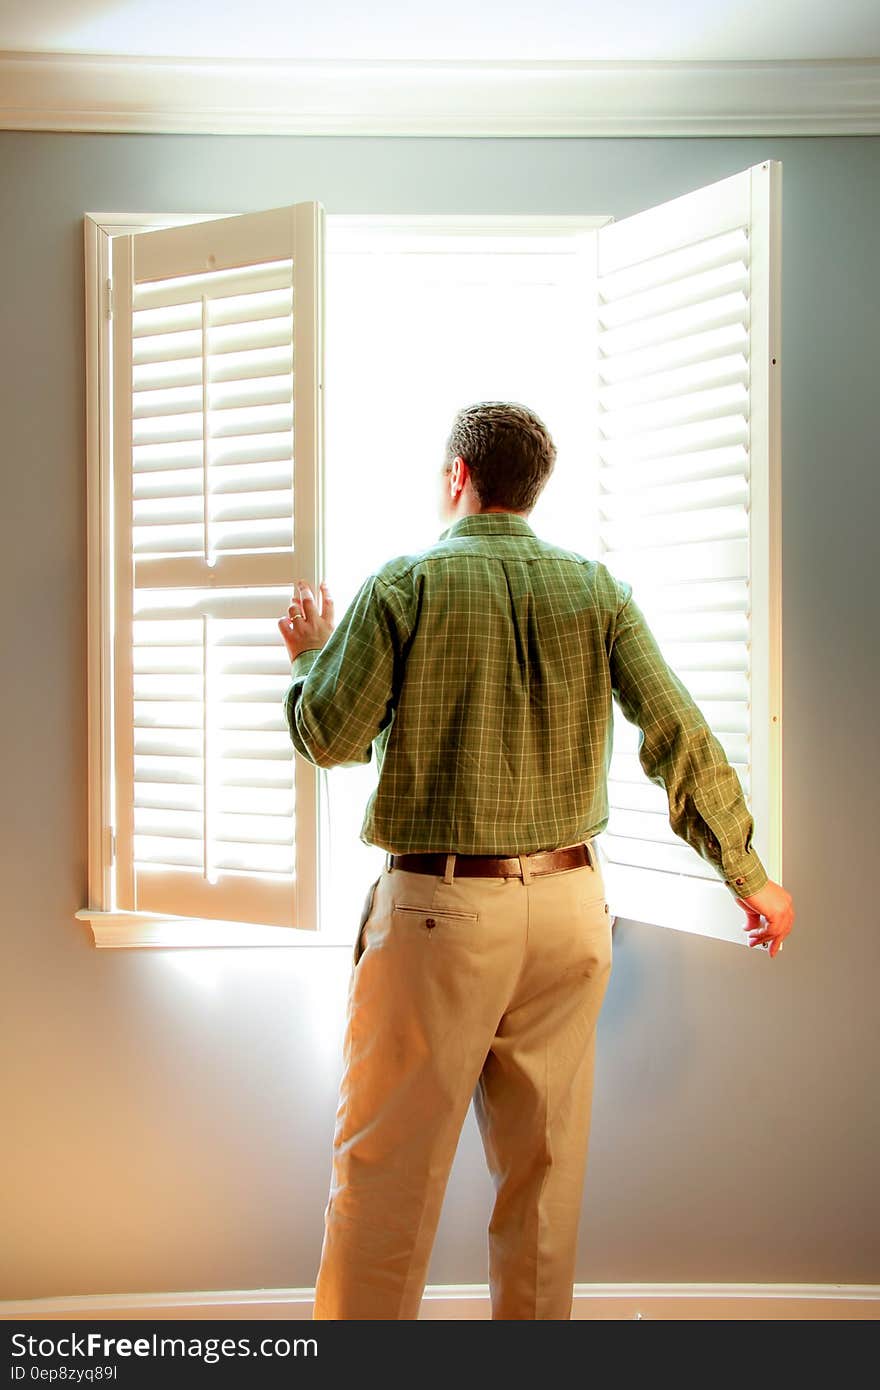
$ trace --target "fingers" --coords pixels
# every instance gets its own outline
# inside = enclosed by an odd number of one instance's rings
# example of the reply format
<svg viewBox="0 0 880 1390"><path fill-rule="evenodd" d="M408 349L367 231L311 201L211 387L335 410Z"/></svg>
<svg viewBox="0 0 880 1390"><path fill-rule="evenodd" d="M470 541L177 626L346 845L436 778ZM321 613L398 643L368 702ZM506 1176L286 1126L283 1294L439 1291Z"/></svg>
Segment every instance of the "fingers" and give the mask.
<svg viewBox="0 0 880 1390"><path fill-rule="evenodd" d="M294 620L298 615L308 623L312 623L319 614L314 592L306 580L296 580L297 593L293 597L288 612L289 619ZM320 599L320 617L332 627L334 618L334 603L326 580L322 580L319 585Z"/></svg>
<svg viewBox="0 0 880 1390"><path fill-rule="evenodd" d="M747 921L743 928L749 935L749 948L758 947L767 950L772 959L782 950L784 939L791 932L794 913L790 908L770 916L763 914L744 900L737 900L746 913Z"/></svg>
<svg viewBox="0 0 880 1390"><path fill-rule="evenodd" d="M278 620L278 626L287 647L288 652L292 659L301 649L320 648L328 639L333 627L334 606L326 581L322 580L319 586L321 605L319 613L315 592L307 581L300 579L295 582L295 590L287 611L287 617Z"/></svg>
<svg viewBox="0 0 880 1390"><path fill-rule="evenodd" d="M309 584L304 581L298 581L299 599L303 615L308 623L312 623L317 615L317 609L313 592Z"/></svg>
<svg viewBox="0 0 880 1390"><path fill-rule="evenodd" d="M753 943L758 941L773 940L778 934L778 930L770 925L770 923L764 923L759 927L749 928L750 939Z"/></svg>
<svg viewBox="0 0 880 1390"><path fill-rule="evenodd" d="M756 946L768 948L769 955L774 959L783 948L784 941L791 929L790 925L781 926L777 923L772 926L768 923L765 929L754 931L749 942L750 948Z"/></svg>

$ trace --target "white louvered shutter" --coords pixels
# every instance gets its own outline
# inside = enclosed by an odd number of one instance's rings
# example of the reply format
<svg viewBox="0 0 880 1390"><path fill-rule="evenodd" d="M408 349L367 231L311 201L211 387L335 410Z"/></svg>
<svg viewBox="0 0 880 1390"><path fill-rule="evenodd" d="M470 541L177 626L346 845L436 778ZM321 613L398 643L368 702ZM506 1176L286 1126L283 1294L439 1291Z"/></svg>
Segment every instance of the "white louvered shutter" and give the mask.
<svg viewBox="0 0 880 1390"><path fill-rule="evenodd" d="M601 558L615 577L628 581L671 667L691 691L738 773L755 819L754 846L772 877L779 875L779 666L778 662L779 272L781 165L769 162L599 230L597 235L598 471ZM743 914L715 871L670 829L666 791L648 781L638 761L639 731L615 708L614 750L609 777L610 821L602 839L610 907L620 916L743 941Z"/></svg>
<svg viewBox="0 0 880 1390"><path fill-rule="evenodd" d="M116 238L113 245L114 359L114 484L117 591L114 652L115 667L117 902L119 908L186 917L315 928L315 769L294 756L281 705L290 665L277 628L296 576L316 577L318 474L322 436L321 357L323 208L303 205Z"/></svg>

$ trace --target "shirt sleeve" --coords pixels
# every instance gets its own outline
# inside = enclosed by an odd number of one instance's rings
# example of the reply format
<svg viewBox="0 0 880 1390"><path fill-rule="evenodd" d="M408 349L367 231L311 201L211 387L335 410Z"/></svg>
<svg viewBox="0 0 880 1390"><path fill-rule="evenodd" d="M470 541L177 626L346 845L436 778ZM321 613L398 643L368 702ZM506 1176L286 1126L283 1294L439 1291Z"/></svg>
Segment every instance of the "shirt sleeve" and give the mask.
<svg viewBox="0 0 880 1390"><path fill-rule="evenodd" d="M374 574L365 581L323 648L302 651L291 664L291 682L284 696L284 710L293 746L297 752L319 767L365 764L371 761L373 739L392 721L401 641L401 616L387 586Z"/></svg>
<svg viewBox="0 0 880 1390"><path fill-rule="evenodd" d="M747 897L763 888L769 876L751 845L754 826L737 774L690 693L666 662L627 583L615 579L619 602L610 651L612 690L625 717L640 728L639 761L649 779L667 789L670 827L716 869L735 897Z"/></svg>

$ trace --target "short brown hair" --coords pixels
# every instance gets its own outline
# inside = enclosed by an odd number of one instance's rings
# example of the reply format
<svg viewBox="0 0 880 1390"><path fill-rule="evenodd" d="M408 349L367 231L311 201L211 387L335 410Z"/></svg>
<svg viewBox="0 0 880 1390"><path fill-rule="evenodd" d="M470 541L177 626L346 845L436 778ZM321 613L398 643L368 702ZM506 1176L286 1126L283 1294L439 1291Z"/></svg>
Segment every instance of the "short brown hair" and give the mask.
<svg viewBox="0 0 880 1390"><path fill-rule="evenodd" d="M531 510L554 467L557 451L547 428L536 414L520 403L487 400L464 408L457 413L446 445L445 470L450 471L455 456L461 456L468 465L474 490L482 508L496 507L523 512Z"/></svg>

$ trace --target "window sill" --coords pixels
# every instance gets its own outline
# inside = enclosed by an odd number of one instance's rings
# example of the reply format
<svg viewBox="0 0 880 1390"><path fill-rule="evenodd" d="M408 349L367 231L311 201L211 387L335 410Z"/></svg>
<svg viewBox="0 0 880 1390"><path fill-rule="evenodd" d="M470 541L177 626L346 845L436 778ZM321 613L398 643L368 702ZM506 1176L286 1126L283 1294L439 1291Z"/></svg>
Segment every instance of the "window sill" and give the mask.
<svg viewBox="0 0 880 1390"><path fill-rule="evenodd" d="M294 928L261 926L231 922L172 917L149 913L113 911L86 908L75 912L76 919L90 924L95 946L102 949L158 948L163 949L221 948L226 947L248 948L267 947L286 949L308 947L344 947L351 952L352 942L326 933Z"/></svg>
<svg viewBox="0 0 880 1390"><path fill-rule="evenodd" d="M662 875L634 867L602 862L612 926L622 920L672 928L745 946L749 944L745 934L746 916L721 880L694 879L674 874ZM95 946L102 949L168 949L265 948L286 949L342 947L351 952L353 938L331 932L162 915L148 912L107 911L85 908L75 913L76 919L90 924Z"/></svg>

